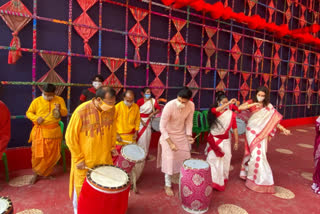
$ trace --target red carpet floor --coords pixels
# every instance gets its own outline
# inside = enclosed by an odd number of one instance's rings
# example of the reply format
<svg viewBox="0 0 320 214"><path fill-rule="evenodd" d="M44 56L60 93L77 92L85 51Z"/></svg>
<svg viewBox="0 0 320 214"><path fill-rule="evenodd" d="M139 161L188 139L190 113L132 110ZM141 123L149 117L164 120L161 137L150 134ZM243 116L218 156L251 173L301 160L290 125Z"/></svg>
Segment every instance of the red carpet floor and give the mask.
<svg viewBox="0 0 320 214"><path fill-rule="evenodd" d="M313 147L314 137L314 127L310 126L296 127L290 128L293 135L287 137L278 133L269 146L268 151L268 158L274 174L275 185L283 187L293 192L296 196L292 199L282 199L269 194L264 194L256 193L246 188L243 181L238 178L239 170L243 152L243 144L239 149L233 153L232 164L234 168L230 173L229 182L225 192L215 192L212 201L210 209L208 213L218 213L218 206L225 204L232 204L237 205L251 214L285 213L296 214L307 213L305 214L320 213L320 195L317 195L312 192L310 186L312 182L300 174L305 173L313 173L313 148L305 148L297 144L307 144ZM15 211L18 212L28 209L37 209L41 210L46 214L69 214L73 213L72 204L68 196L68 185L69 173L62 173L62 167L58 165L52 179L40 180L34 186L12 187L2 181L0 194L3 196L8 196L12 199ZM129 205L128 214L180 214L185 213L182 209L178 197L178 186L174 185L175 197L166 197L163 191L164 178L159 169L156 169L156 161L148 162L138 186L140 193L136 195L131 193L129 200ZM32 170L19 170L21 171L11 172L11 178L23 175L30 174ZM292 151L292 154L285 154L277 152L276 149L286 149ZM203 152L203 144L198 150ZM157 151L152 151L154 155Z"/></svg>

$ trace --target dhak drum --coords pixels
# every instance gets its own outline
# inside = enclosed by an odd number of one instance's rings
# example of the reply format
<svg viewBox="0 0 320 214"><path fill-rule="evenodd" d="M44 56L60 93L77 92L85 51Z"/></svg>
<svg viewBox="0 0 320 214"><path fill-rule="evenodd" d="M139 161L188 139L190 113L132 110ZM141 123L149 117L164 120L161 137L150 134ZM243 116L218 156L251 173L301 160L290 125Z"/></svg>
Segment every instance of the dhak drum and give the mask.
<svg viewBox="0 0 320 214"><path fill-rule="evenodd" d="M152 118L151 125L152 129L157 132L161 131L160 130L160 121L162 109L164 108L164 105L163 104L159 104L159 105L161 109L161 110L157 115L156 114L154 118Z"/></svg>
<svg viewBox="0 0 320 214"><path fill-rule="evenodd" d="M13 214L13 206L11 200L7 197L0 197L0 214Z"/></svg>
<svg viewBox="0 0 320 214"><path fill-rule="evenodd" d="M78 202L78 214L125 214L127 210L128 206L128 200L130 188L130 179L128 174L123 170L115 166L111 165L101 165L94 167L92 171L88 171L86 178L82 187Z"/></svg>
<svg viewBox="0 0 320 214"><path fill-rule="evenodd" d="M130 173L135 164L141 162L145 159L146 155L146 154L143 148L135 144L130 144L122 147L121 152L121 154L120 154L115 162L115 165L121 168L127 172L128 173Z"/></svg>
<svg viewBox="0 0 320 214"><path fill-rule="evenodd" d="M242 119L238 118L236 118L237 127L238 131L238 134L241 135L245 133L246 131L246 124ZM231 131L233 132L232 128Z"/></svg>
<svg viewBox="0 0 320 214"><path fill-rule="evenodd" d="M179 185L179 196L182 203L182 208L186 211L190 213L204 213L208 211L210 203L212 196L212 185L211 187L212 182L210 168L209 164L206 161L198 159L188 159L183 162L183 166L181 167Z"/></svg>

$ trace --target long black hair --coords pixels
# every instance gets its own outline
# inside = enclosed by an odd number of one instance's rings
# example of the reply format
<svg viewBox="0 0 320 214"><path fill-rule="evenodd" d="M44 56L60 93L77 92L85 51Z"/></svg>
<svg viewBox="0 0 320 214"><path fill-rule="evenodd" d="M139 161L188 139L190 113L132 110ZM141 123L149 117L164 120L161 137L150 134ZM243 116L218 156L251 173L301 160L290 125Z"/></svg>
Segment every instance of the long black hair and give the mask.
<svg viewBox="0 0 320 214"><path fill-rule="evenodd" d="M227 98L224 92L222 91L220 91L216 93L216 97L215 102L214 104L210 106L210 108L208 112L208 115L207 120L210 128L216 126L221 125L217 119L217 116L216 115L212 113L211 109L213 108L217 108L219 103L220 102L225 98Z"/></svg>
<svg viewBox="0 0 320 214"><path fill-rule="evenodd" d="M253 101L256 102L258 102L257 97L258 92L260 92L260 91L265 93L265 99L263 101L263 106L266 107L270 102L270 95L269 90L268 88L264 86L261 86L256 89L256 93L254 97L253 96Z"/></svg>

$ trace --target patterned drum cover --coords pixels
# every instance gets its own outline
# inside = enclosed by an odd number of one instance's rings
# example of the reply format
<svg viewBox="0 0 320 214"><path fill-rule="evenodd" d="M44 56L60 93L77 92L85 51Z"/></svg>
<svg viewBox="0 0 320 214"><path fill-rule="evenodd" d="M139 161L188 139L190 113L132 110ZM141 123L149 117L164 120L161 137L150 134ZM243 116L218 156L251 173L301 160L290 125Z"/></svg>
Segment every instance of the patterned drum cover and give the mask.
<svg viewBox="0 0 320 214"><path fill-rule="evenodd" d="M141 147L135 144L129 144L131 145L126 145L122 147L121 152L115 163L115 165L121 168L127 172L128 173L130 173L135 164L144 160L146 155L144 149Z"/></svg>
<svg viewBox="0 0 320 214"><path fill-rule="evenodd" d="M198 159L189 159L185 160L181 169L179 187L179 196L182 203L182 208L186 211L190 213L204 213L208 211L212 196L212 188L211 183L212 183L210 170L210 166L206 161Z"/></svg>
<svg viewBox="0 0 320 214"><path fill-rule="evenodd" d="M13 214L13 206L11 200L7 197L0 197L0 214Z"/></svg>
<svg viewBox="0 0 320 214"><path fill-rule="evenodd" d="M236 118L236 120L238 132L239 135L245 134L246 130L246 124L242 119ZM232 132L233 132L232 128L231 131Z"/></svg>

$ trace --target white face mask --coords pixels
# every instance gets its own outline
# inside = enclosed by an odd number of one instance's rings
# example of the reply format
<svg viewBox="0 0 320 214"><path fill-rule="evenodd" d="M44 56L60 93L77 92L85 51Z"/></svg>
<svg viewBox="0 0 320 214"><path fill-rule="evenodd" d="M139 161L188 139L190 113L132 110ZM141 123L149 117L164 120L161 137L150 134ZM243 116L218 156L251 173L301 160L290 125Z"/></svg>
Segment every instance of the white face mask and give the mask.
<svg viewBox="0 0 320 214"><path fill-rule="evenodd" d="M92 84L95 89L97 89L102 86L102 83L98 81L93 81L93 83Z"/></svg>
<svg viewBox="0 0 320 214"><path fill-rule="evenodd" d="M53 99L53 96L47 96L43 93L42 92L42 96L45 100L50 101Z"/></svg>
<svg viewBox="0 0 320 214"><path fill-rule="evenodd" d="M125 100L124 99L124 104L129 107L132 106L133 102L129 102Z"/></svg>
<svg viewBox="0 0 320 214"><path fill-rule="evenodd" d="M182 103L178 100L176 100L176 104L179 110L180 109L181 109L185 107L185 104Z"/></svg>
<svg viewBox="0 0 320 214"><path fill-rule="evenodd" d="M260 102L264 101L265 97L257 96L258 103L259 102Z"/></svg>

